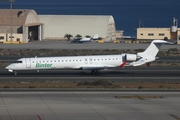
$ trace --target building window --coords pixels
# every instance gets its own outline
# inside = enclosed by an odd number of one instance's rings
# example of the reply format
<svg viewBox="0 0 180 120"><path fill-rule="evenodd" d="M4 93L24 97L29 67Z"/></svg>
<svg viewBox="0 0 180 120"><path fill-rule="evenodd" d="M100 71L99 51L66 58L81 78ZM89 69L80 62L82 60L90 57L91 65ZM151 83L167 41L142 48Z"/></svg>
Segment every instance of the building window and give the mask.
<svg viewBox="0 0 180 120"><path fill-rule="evenodd" d="M154 33L148 33L148 36L154 36Z"/></svg>
<svg viewBox="0 0 180 120"><path fill-rule="evenodd" d="M159 36L164 36L164 33L159 33Z"/></svg>
<svg viewBox="0 0 180 120"><path fill-rule="evenodd" d="M4 39L4 36L0 36L0 39Z"/></svg>
<svg viewBox="0 0 180 120"><path fill-rule="evenodd" d="M143 36L142 32L140 35Z"/></svg>
<svg viewBox="0 0 180 120"><path fill-rule="evenodd" d="M14 38L14 36L9 36L9 38Z"/></svg>

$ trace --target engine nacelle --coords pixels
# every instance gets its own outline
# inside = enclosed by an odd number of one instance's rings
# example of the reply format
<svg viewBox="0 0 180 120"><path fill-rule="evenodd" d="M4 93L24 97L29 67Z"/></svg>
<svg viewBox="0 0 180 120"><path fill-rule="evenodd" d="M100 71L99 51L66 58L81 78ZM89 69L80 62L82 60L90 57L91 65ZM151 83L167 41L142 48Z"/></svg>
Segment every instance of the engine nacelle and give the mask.
<svg viewBox="0 0 180 120"><path fill-rule="evenodd" d="M126 54L125 56L125 60L130 61L136 61L138 59L137 55L133 54Z"/></svg>

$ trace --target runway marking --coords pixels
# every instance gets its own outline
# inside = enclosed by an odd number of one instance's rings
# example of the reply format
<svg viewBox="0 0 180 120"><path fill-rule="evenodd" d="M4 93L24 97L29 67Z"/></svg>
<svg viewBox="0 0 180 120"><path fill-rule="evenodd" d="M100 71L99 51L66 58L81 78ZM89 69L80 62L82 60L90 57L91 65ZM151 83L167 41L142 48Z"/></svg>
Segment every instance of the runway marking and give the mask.
<svg viewBox="0 0 180 120"><path fill-rule="evenodd" d="M40 116L38 115L37 114L38 119L41 120L42 120Z"/></svg>
<svg viewBox="0 0 180 120"><path fill-rule="evenodd" d="M169 115L177 120L180 120L180 118L177 116L173 114L169 114Z"/></svg>
<svg viewBox="0 0 180 120"><path fill-rule="evenodd" d="M137 98L141 100L145 100L145 98L164 98L161 96L140 96L137 95L133 96L114 96L117 98Z"/></svg>

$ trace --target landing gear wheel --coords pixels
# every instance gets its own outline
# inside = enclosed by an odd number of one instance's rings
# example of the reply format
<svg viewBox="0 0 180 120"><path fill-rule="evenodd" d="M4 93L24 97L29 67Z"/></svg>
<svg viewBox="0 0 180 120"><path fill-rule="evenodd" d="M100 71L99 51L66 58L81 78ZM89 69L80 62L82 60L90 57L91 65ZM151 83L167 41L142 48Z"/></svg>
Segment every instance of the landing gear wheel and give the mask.
<svg viewBox="0 0 180 120"><path fill-rule="evenodd" d="M99 75L101 73L97 70L92 70L91 73L93 75Z"/></svg>
<svg viewBox="0 0 180 120"><path fill-rule="evenodd" d="M14 71L14 74L17 75L17 73L18 72Z"/></svg>

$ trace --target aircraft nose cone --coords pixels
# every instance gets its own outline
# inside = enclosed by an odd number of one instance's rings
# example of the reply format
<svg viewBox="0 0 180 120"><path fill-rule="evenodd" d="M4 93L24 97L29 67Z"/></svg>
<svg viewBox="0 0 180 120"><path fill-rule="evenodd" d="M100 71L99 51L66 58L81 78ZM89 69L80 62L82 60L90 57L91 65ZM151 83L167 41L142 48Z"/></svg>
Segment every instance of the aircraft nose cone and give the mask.
<svg viewBox="0 0 180 120"><path fill-rule="evenodd" d="M10 69L10 67L8 66L6 67L4 68L6 69Z"/></svg>
<svg viewBox="0 0 180 120"><path fill-rule="evenodd" d="M4 68L6 69L10 72L13 72L13 68L12 65L8 65L8 66Z"/></svg>
<svg viewBox="0 0 180 120"><path fill-rule="evenodd" d="M13 67L13 65L9 65L4 68L6 69L12 69Z"/></svg>

